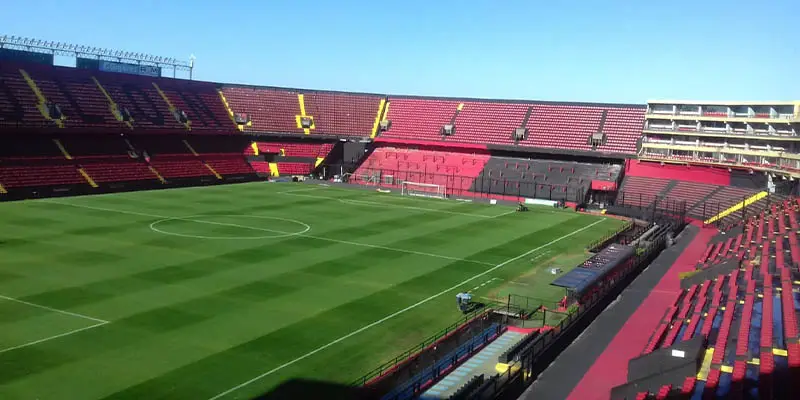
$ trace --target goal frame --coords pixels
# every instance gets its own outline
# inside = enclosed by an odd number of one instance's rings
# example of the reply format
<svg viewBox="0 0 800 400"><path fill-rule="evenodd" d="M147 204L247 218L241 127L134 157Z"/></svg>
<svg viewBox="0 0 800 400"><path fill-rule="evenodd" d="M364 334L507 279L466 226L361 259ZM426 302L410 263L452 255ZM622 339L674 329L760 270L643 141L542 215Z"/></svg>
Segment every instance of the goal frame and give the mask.
<svg viewBox="0 0 800 400"><path fill-rule="evenodd" d="M403 181L401 184L401 195L406 196L426 197L430 198L447 199L447 190L446 186L437 184L424 183L409 181Z"/></svg>

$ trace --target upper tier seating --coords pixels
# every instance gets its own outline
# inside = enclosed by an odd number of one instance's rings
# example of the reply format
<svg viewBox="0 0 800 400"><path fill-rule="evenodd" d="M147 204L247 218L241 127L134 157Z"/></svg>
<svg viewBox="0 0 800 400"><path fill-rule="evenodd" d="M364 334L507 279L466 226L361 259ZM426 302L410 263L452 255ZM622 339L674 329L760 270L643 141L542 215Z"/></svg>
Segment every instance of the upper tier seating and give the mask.
<svg viewBox="0 0 800 400"><path fill-rule="evenodd" d="M303 103L306 115L313 118L314 128L310 130L311 134L321 134L370 137L378 113L381 96L343 93L311 92L303 92L287 89L230 87L226 87L221 89L233 112L248 115L253 125L245 127L245 131L284 133L303 133L303 129L298 127L298 118L302 112L299 94L303 93Z"/></svg>
<svg viewBox="0 0 800 400"><path fill-rule="evenodd" d="M520 127L529 106L523 104L497 103L487 103L467 102L459 113L455 120L456 130L456 135L452 137L458 141L474 143L508 144L515 129Z"/></svg>
<svg viewBox="0 0 800 400"><path fill-rule="evenodd" d="M298 99L298 93L288 89L273 89L238 87L224 87L222 91L230 107L234 112L248 115L251 119L252 125L244 128L247 131L285 133L303 133L302 129L297 126L296 117L301 112Z"/></svg>
<svg viewBox="0 0 800 400"><path fill-rule="evenodd" d="M440 130L443 125L448 124L455 115L459 102L455 101L430 99L421 99L393 98L390 102L390 106L386 118L392 122L391 129L381 134L381 137L388 138L435 141L440 141L442 137Z"/></svg>
<svg viewBox="0 0 800 400"><path fill-rule="evenodd" d="M338 93L309 92L304 95L306 114L314 117L315 129L310 133L370 137L378 113L381 96L373 95L362 95Z"/></svg>
<svg viewBox="0 0 800 400"><path fill-rule="evenodd" d="M46 101L58 105L63 115L63 132L85 133L90 130L106 133L113 131L117 132L130 129L122 122L118 121L111 108L111 100L117 105L119 111L127 109L133 118L132 127L153 132L166 131L172 132L185 131L186 127L177 120L170 108L170 104L178 111L183 111L191 123L192 130L196 133L235 133L235 127L228 115L213 83L149 77L44 65L3 63L0 70L0 125L11 125L22 128L56 127L56 123L47 120L37 106L40 102L34 90L24 77L23 71L28 74L35 86ZM97 84L94 79L101 83L102 89ZM155 85L162 90L160 94Z"/></svg>
<svg viewBox="0 0 800 400"><path fill-rule="evenodd" d="M0 64L0 126L8 130L12 127L42 127L49 126L48 122L36 107L38 100L24 79L19 70L21 66L11 63L4 62Z"/></svg>
<svg viewBox="0 0 800 400"><path fill-rule="evenodd" d="M174 107L185 112L191 123L192 133L224 133L231 134L235 133L235 126L231 120L217 91L217 85L213 83L167 79L159 79L155 82L168 98Z"/></svg>
<svg viewBox="0 0 800 400"><path fill-rule="evenodd" d="M376 178L389 185L398 185L402 181L443 185L447 188L448 194L462 193L470 190L474 180L483 169L489 158L489 155L454 153L441 151L400 149L388 147L383 147L377 149L364 161L355 174L358 183L373 183Z"/></svg>
<svg viewBox="0 0 800 400"><path fill-rule="evenodd" d="M124 125L117 121L109 109L109 103L92 79L93 71L68 68L44 66L25 66L24 69L36 83L39 89L48 101L58 104L62 112L67 117L63 125L68 128L94 129L121 129Z"/></svg>
<svg viewBox="0 0 800 400"><path fill-rule="evenodd" d="M635 154L637 144L644 122L645 108L606 105L586 106L568 104L512 103L410 98L390 98L390 105L386 118L392 121L392 127L380 136L385 138L504 145L515 145L570 150L593 151L589 140L593 133L604 132L605 142L595 147L597 151L613 153ZM521 127L529 128L527 139L519 141L513 139L514 130ZM455 135L444 137L441 133L442 126L452 122L455 126ZM530 112L526 123L524 117ZM463 104L459 112L459 104Z"/></svg>

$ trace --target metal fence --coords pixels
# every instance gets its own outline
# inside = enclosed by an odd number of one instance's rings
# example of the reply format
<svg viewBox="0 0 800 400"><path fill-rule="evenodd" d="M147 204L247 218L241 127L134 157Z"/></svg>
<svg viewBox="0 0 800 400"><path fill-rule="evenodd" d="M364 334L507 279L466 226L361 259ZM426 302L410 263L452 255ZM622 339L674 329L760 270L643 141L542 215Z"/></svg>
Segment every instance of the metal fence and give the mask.
<svg viewBox="0 0 800 400"><path fill-rule="evenodd" d="M448 326L392 359L380 365L362 376L353 382L353 385L362 386L375 379L391 372L398 366L408 360L413 356L435 343L446 336L456 331L469 322L482 317L483 315L491 312L490 308L482 308L471 312Z"/></svg>
<svg viewBox="0 0 800 400"><path fill-rule="evenodd" d="M702 221L706 221L716 216L735 205L742 202L743 206L735 211L728 214L724 217L712 222L708 225L724 228L745 221L749 218L758 214L772 204L783 200L783 196L771 194L756 202L751 203L746 201L750 196L744 196L740 199L724 202L718 202L708 201L692 203L667 197L637 193L631 193L620 191L613 206L640 210L651 213L666 213L676 215L686 214L684 216Z"/></svg>
<svg viewBox="0 0 800 400"><path fill-rule="evenodd" d="M352 175L350 182L365 185L375 185L381 187L399 187L404 182L410 182L443 185L447 190L447 194L451 196L478 197L488 197L492 195L505 196L518 199L533 198L572 202L580 204L586 200L587 187L564 184L552 184L494 177L482 174L476 177L434 172L425 172L387 169L383 168L361 168L358 172Z"/></svg>
<svg viewBox="0 0 800 400"><path fill-rule="evenodd" d="M651 243L635 256L635 261L628 266L623 273L624 278L616 285L604 288L602 292L598 292L586 303L582 304L566 313L558 313L557 317L562 319L556 324L548 324L552 329L542 333L531 343L521 351L516 361L504 372L487 379L481 387L472 393L471 398L480 399L517 399L522 393L552 361L559 354L565 349L606 306L614 298L663 250L666 244L666 240L663 236Z"/></svg>

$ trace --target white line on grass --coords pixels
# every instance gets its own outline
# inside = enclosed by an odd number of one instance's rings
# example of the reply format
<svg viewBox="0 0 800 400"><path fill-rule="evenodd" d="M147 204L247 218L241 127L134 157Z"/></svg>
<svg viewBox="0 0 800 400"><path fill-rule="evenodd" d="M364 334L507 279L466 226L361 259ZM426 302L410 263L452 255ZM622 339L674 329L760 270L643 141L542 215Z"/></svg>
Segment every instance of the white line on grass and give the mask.
<svg viewBox="0 0 800 400"><path fill-rule="evenodd" d="M0 349L0 354L8 352L14 350L34 345L48 341L67 336L91 329L99 327L107 324L110 322L102 322L86 327L77 329L67 332L53 336L34 341L4 349Z"/></svg>
<svg viewBox="0 0 800 400"><path fill-rule="evenodd" d="M19 303L38 308L50 311L67 315L97 322L104 324L110 322L108 321L73 312L57 309L42 305L21 300L16 298L0 295L0 299L4 299L10 301Z"/></svg>
<svg viewBox="0 0 800 400"><path fill-rule="evenodd" d="M0 354L14 350L34 345L70 335L111 323L108 321L78 313L57 309L7 296L0 295L0 299L15 302L29 306L42 309L53 312L92 321L97 323L88 327L80 328L56 335L15 346L3 349L0 349Z"/></svg>
<svg viewBox="0 0 800 400"><path fill-rule="evenodd" d="M516 210L513 210L506 212L496 215L488 217L489 218L493 219L496 218L511 214L517 212Z"/></svg>
<svg viewBox="0 0 800 400"><path fill-rule="evenodd" d="M268 232L286 234L289 232L275 230L228 223L201 220L197 219L165 216L161 215L122 210L76 204L57 201L49 200L44 202L55 204L108 212L126 214L154 218L178 220L182 220L205 224L233 227ZM305 237L318 240L363 247L378 249L443 259L453 261L465 262L483 265L494 265L490 263L476 260L466 259L437 254L370 244L303 234L299 234L295 236Z"/></svg>
<svg viewBox="0 0 800 400"><path fill-rule="evenodd" d="M447 214L464 216L487 219L491 219L512 213L512 211L492 216L477 214L452 211L422 207L401 205L390 203L379 202L363 200L345 199L334 197L293 193L297 191L291 191L287 192L277 192L280 194L303 197L332 200L338 201L346 204L366 206L377 207L391 207L414 210L421 211Z"/></svg>
<svg viewBox="0 0 800 400"><path fill-rule="evenodd" d="M294 364L360 333L430 301L440 296L457 289L472 281L488 274L511 263L521 259L535 252L592 227L604 221L606 219L601 219L531 250L496 265L480 273L438 293L428 297L420 301L360 328L333 341L272 369L245 382L233 387L208 399L211 400L216 400L264 378L270 375Z"/></svg>

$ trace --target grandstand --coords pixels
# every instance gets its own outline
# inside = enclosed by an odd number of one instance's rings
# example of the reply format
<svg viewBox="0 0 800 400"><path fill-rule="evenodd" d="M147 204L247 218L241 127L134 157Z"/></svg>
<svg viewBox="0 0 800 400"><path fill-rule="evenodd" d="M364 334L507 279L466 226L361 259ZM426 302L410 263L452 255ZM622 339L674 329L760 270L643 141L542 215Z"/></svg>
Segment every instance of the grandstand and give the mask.
<svg viewBox="0 0 800 400"><path fill-rule="evenodd" d="M800 355L797 314L800 309L800 246L797 242L800 102L730 102L650 101L643 105L408 96L240 85L169 78L163 72L195 68L169 59L74 50L76 68L53 65L53 54L66 52L64 45L3 37L0 48L0 197L0 245L8 262L0 270L0 332L0 398L28 398L71 390L86 398L232 398L257 396L291 378L315 378L347 385L365 399L476 398L796 398ZM622 303L632 301L628 284L645 295L622 317L604 308L622 292ZM464 291L476 293L474 307L464 315L443 298ZM593 344L577 337L601 326L606 338ZM98 384L92 371L108 368L109 380ZM447 201L392 196L398 193L457 200ZM309 179L309 184L260 183ZM118 193L130 193L70 199L66 196ZM642 283L651 267L658 279Z"/></svg>

